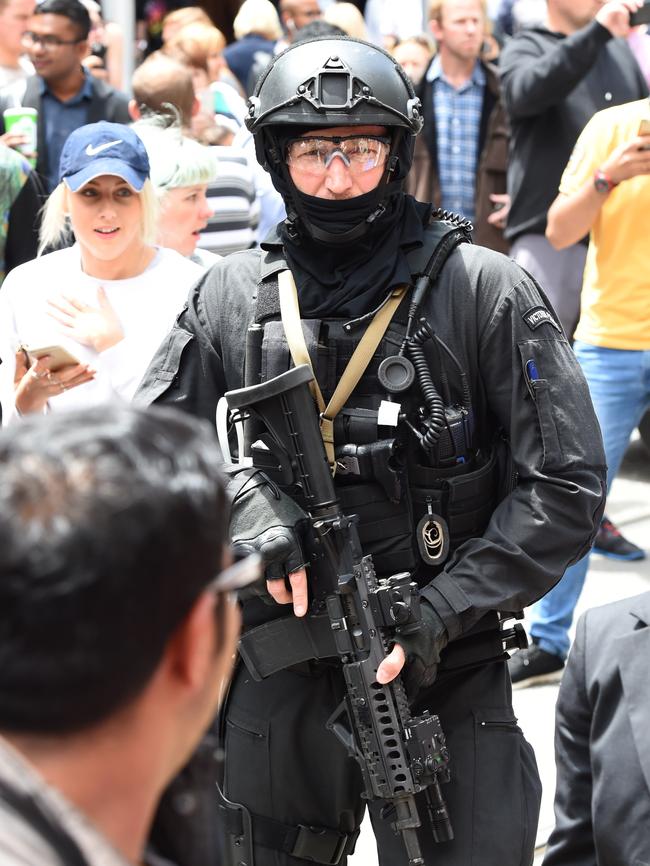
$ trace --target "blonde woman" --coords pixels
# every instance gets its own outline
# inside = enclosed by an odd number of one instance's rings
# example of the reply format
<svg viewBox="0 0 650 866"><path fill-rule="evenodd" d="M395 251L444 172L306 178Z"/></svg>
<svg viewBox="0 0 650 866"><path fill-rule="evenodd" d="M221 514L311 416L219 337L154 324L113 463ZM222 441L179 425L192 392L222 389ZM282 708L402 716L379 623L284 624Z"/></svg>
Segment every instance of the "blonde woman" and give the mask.
<svg viewBox="0 0 650 866"><path fill-rule="evenodd" d="M221 257L197 247L201 231L207 226L212 211L206 196L209 183L215 179L217 172L217 161L213 149L183 135L179 125L170 125L167 117L154 116L137 122L133 128L144 144L148 154L150 165L150 176L159 204L159 214L157 224L157 242L162 246L170 248L189 258L205 269Z"/></svg>
<svg viewBox="0 0 650 866"><path fill-rule="evenodd" d="M157 201L149 176L149 164L145 148L136 134L128 126L103 122L82 126L71 134L64 145L60 166L60 182L46 204L41 231L41 249L59 245L74 234L75 245L49 253L14 269L5 280L0 298L0 397L5 425L19 414L70 409L115 399L130 400L155 350L181 310L191 284L201 275L201 269L175 251L155 246Z"/></svg>

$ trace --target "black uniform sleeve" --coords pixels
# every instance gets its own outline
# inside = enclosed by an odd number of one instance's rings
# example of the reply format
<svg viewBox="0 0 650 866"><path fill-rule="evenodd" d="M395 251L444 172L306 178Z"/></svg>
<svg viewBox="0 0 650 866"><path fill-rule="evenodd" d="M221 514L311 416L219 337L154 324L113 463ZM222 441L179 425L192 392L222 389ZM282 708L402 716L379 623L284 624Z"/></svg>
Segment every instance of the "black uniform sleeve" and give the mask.
<svg viewBox="0 0 650 866"><path fill-rule="evenodd" d="M482 390L486 418L492 417L508 439L519 483L498 505L482 537L472 539L458 548L444 570L423 592L445 622L451 639L460 635L490 610L517 611L533 603L552 588L568 566L580 559L589 549L604 507L606 484L605 460L599 427L582 371L540 288L513 261L477 248L470 259L470 283L478 286L477 305L478 379L475 389ZM510 284L507 292L498 287Z"/></svg>
<svg viewBox="0 0 650 866"><path fill-rule="evenodd" d="M511 118L524 118L538 115L549 108L564 101L570 93L585 76L594 64L602 47L612 38L611 33L598 22L594 21L577 32L560 40L551 48L524 33L513 39L506 45L500 61L500 69L503 97L507 112Z"/></svg>
<svg viewBox="0 0 650 866"><path fill-rule="evenodd" d="M38 248L38 238L40 222L40 212L45 199L45 194L36 174L31 172L10 209L5 253L6 273L15 267L36 257Z"/></svg>
<svg viewBox="0 0 650 866"><path fill-rule="evenodd" d="M585 669L587 646L587 619L584 615L578 622L575 642L571 650L560 688L556 710L555 752L557 772L555 803L556 826L549 840L544 866L558 866L569 863L573 866L592 866L596 861L592 823L592 778L590 748L590 734L592 710L586 688Z"/></svg>
<svg viewBox="0 0 650 866"><path fill-rule="evenodd" d="M149 405L155 403L167 404L207 420L214 425L216 409L219 398L227 391L220 351L219 318L217 309L209 308L218 298L218 292L212 292L212 278L209 270L204 274L190 291L187 303L179 315L171 331L160 345L138 387L133 402L139 405Z"/></svg>

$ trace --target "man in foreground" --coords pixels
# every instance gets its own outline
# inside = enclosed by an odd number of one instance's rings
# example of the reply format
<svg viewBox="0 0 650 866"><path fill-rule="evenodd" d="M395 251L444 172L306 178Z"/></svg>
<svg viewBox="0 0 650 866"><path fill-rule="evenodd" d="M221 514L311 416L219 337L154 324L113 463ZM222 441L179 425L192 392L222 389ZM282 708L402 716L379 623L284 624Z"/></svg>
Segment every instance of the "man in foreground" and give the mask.
<svg viewBox="0 0 650 866"><path fill-rule="evenodd" d="M256 575L253 561L229 568L227 537L229 510L222 481L219 452L208 428L168 411L144 413L125 406L106 406L69 415L30 418L0 436L0 860L3 865L123 866L139 863L159 795L188 758L211 720L230 673L240 618L228 592Z"/></svg>
<svg viewBox="0 0 650 866"><path fill-rule="evenodd" d="M198 283L171 334L158 351L136 399L169 402L212 420L221 394L242 385L267 380L289 369L300 331L325 400L329 400L378 307L392 312L377 348L355 368L355 382L333 422L336 495L345 514L356 514L363 553L372 555L379 578L407 570L419 584L423 619L414 634L401 633L378 669L376 681L385 685L403 669L415 715L427 709L439 715L451 755L451 782L442 786L456 837L435 844L423 795L417 794L423 862L451 866L525 866L532 861L540 788L532 751L515 722L497 611L513 612L547 592L564 568L587 550L603 500L604 470L600 439L583 378L566 341L535 283L521 269L499 254L463 242L452 251L432 287L416 279L428 270L433 250L463 239L465 227L436 219L431 207L402 193L422 115L410 81L392 57L374 46L353 39L325 38L299 44L276 59L258 83L247 123L255 138L257 154L285 201L288 217L257 251L243 252L217 263ZM274 672L257 682L243 664L236 676L226 710L225 796L237 805L244 828L250 817L255 866L293 866L306 861L343 865L353 849L364 809L358 766L326 725L345 694L340 664L326 638L311 657L299 654L290 633L311 628L320 611L303 566L313 554L310 537L300 546L304 498L295 486L272 483L244 461L235 475L234 541L269 553L268 596L245 602L242 654ZM396 816L371 805L380 863L395 866L408 862L402 840L390 830ZM259 640L270 628L278 635L260 651Z"/></svg>

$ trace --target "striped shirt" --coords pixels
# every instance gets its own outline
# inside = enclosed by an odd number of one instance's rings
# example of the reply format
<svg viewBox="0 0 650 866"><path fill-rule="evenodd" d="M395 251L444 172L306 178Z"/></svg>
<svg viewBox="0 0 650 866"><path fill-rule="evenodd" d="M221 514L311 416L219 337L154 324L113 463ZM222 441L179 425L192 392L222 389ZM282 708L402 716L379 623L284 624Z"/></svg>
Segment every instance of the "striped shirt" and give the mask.
<svg viewBox="0 0 650 866"><path fill-rule="evenodd" d="M212 213L207 226L201 233L198 246L220 255L247 249L255 245L256 237L256 230L259 220L259 204L256 196L253 172L245 152L230 146L215 146L214 150L216 154L218 167L216 179L208 185L207 197Z"/></svg>
<svg viewBox="0 0 650 866"><path fill-rule="evenodd" d="M484 70L477 60L470 79L457 88L448 82L442 70L440 59L435 57L427 74L427 80L433 83L433 105L436 129L438 170L441 193L441 206L471 220L475 219L475 189L481 117L486 79Z"/></svg>

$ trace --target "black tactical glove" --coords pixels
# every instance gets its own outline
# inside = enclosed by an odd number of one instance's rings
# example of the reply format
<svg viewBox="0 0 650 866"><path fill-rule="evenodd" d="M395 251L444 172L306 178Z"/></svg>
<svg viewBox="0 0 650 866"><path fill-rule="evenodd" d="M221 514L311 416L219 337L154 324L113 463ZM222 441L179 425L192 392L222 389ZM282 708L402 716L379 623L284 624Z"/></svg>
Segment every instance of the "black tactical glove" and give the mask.
<svg viewBox="0 0 650 866"><path fill-rule="evenodd" d="M431 686L435 680L441 652L448 643L448 633L441 619L429 602L421 597L420 601L421 619L417 624L397 628L395 635L395 642L400 644L406 652L407 662L401 674L410 700L414 700L421 689Z"/></svg>
<svg viewBox="0 0 650 866"><path fill-rule="evenodd" d="M296 571L306 564L301 544L302 532L307 520L306 514L292 499L282 492L259 470L253 468L227 467L225 472L229 477L227 491L232 503L230 529L233 546L239 553L258 552L266 563L265 580L282 580L290 573ZM257 585L250 594L261 595L270 603L274 603L266 591L266 587ZM240 593L240 599L247 595Z"/></svg>

